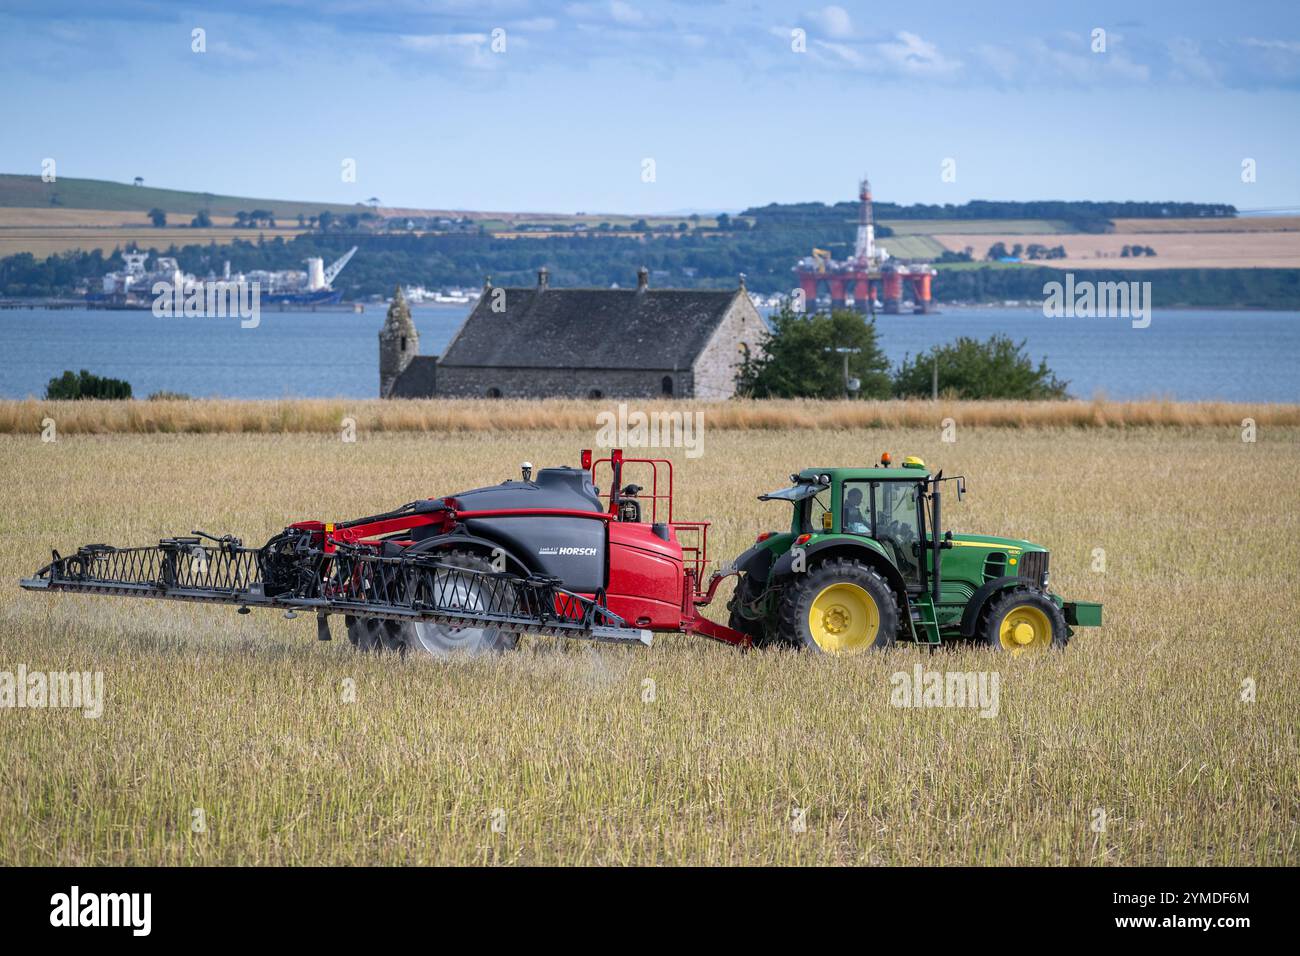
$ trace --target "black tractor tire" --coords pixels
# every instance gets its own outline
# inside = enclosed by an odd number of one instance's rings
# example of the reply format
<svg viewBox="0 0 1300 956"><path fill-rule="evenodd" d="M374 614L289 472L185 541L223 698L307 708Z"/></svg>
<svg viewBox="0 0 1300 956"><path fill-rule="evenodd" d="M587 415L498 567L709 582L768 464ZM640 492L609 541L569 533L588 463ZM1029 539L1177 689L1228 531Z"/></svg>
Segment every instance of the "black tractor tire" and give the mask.
<svg viewBox="0 0 1300 956"><path fill-rule="evenodd" d="M366 653L377 653L389 651L403 652L404 644L398 630L399 625L395 622L377 618L346 616L346 621L348 638L351 644L360 651Z"/></svg>
<svg viewBox="0 0 1300 956"><path fill-rule="evenodd" d="M518 633L491 627L456 627L420 621L395 624L396 632L405 653L438 658L457 656L473 657L513 650L517 645ZM448 587L460 588L464 593L449 595L464 607L479 610L509 610L506 606L492 607L494 596L479 586L472 576L466 576ZM475 571L490 572L492 568L488 560L477 554L461 551L436 552L436 559L443 564ZM503 595L494 599L504 606Z"/></svg>
<svg viewBox="0 0 1300 956"><path fill-rule="evenodd" d="M991 598L983 608L976 634L977 641L992 648L1018 656L1025 653L1053 649L1062 649L1068 644L1070 632L1061 609L1043 592L1030 588L1014 587Z"/></svg>
<svg viewBox="0 0 1300 956"><path fill-rule="evenodd" d="M751 640L754 647L764 647L767 643L766 630L762 621L748 619L733 610L729 615L728 627L747 635Z"/></svg>
<svg viewBox="0 0 1300 956"><path fill-rule="evenodd" d="M821 653L849 656L894 645L899 625L899 612L896 596L887 582L874 569L856 560L840 558L827 561L796 577L782 592L777 632L782 642Z"/></svg>
<svg viewBox="0 0 1300 956"><path fill-rule="evenodd" d="M763 647L769 642L765 620L748 618L739 613L738 606L755 600L748 587L749 582L747 576L741 576L727 605L729 612L728 627L747 635L755 647ZM761 600L761 594L757 597Z"/></svg>

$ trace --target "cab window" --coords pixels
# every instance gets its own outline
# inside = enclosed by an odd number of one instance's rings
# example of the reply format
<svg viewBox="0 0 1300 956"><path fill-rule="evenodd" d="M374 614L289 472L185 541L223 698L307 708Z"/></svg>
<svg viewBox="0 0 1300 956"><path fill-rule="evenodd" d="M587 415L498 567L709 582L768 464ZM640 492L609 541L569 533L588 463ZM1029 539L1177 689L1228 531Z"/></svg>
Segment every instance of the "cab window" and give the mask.
<svg viewBox="0 0 1300 956"><path fill-rule="evenodd" d="M841 513L841 530L847 533L871 535L873 526L872 515L871 483L866 481L849 481L844 483Z"/></svg>
<svg viewBox="0 0 1300 956"><path fill-rule="evenodd" d="M909 583L920 583L920 544L922 537L919 514L920 484L910 481L885 481L878 483L876 491L876 510L875 537L893 552L900 571Z"/></svg>
<svg viewBox="0 0 1300 956"><path fill-rule="evenodd" d="M896 565L909 583L915 584L920 582L919 544L922 538L918 506L920 487L917 482L900 480L870 481L845 481L841 503L841 530L846 533L868 536L880 542L893 557Z"/></svg>

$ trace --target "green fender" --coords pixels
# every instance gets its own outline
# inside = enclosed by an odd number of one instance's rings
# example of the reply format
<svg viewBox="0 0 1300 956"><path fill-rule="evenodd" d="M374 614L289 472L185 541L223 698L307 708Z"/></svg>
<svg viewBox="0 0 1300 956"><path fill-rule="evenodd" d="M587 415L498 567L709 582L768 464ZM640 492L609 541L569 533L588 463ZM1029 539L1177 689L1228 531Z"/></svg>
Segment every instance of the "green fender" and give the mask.
<svg viewBox="0 0 1300 956"><path fill-rule="evenodd" d="M802 546L808 567L830 558L844 557L861 561L881 574L900 598L900 610L906 612L908 605L906 583L901 573L879 543L872 539L846 535L819 535L814 541ZM792 568L794 557L793 548L776 560L768 577L770 583L782 583L796 573Z"/></svg>
<svg viewBox="0 0 1300 956"><path fill-rule="evenodd" d="M960 634L967 638L973 637L983 608L994 596L1011 587L1022 586L1037 590L1028 579L1012 576L1007 576L988 581L977 589L967 603L962 615L960 626Z"/></svg>

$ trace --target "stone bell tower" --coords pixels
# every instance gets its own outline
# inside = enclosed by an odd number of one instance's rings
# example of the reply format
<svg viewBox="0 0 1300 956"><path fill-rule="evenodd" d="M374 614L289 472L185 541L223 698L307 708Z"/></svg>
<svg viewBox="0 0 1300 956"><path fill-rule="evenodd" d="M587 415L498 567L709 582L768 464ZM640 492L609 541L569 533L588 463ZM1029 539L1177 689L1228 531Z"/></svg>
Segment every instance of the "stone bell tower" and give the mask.
<svg viewBox="0 0 1300 956"><path fill-rule="evenodd" d="M418 333L411 318L409 308L399 285L396 290L379 334L380 398L389 398L397 379L419 352L419 342Z"/></svg>

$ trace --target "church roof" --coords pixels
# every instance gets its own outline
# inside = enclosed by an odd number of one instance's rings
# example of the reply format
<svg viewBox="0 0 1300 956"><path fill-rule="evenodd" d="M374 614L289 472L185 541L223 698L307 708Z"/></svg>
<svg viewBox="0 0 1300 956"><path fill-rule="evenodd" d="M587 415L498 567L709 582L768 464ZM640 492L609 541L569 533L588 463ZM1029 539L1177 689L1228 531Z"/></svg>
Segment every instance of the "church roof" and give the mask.
<svg viewBox="0 0 1300 956"><path fill-rule="evenodd" d="M435 394L436 373L438 360L438 356L428 356L418 355L413 357L394 382L390 397L395 398L425 398Z"/></svg>
<svg viewBox="0 0 1300 956"><path fill-rule="evenodd" d="M446 349L439 363L445 366L543 368L632 369L683 369L692 365L742 290L705 291L664 289L559 289L541 285L534 287L487 289ZM502 312L491 311L495 300L505 305Z"/></svg>

